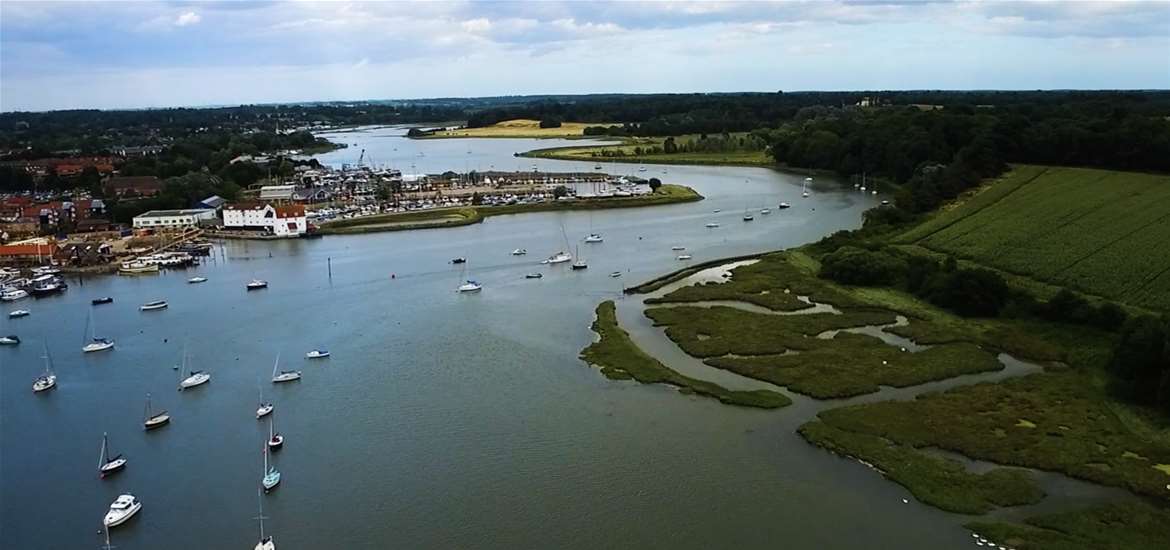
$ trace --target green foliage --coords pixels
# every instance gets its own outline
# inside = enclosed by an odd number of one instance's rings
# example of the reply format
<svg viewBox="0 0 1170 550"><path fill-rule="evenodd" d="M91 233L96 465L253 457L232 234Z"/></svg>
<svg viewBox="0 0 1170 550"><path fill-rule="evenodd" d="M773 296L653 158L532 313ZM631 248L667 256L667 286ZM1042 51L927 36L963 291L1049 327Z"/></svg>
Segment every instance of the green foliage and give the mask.
<svg viewBox="0 0 1170 550"><path fill-rule="evenodd" d="M553 193L554 198L559 199L568 195L568 188L563 185L559 185L554 188Z"/></svg>
<svg viewBox="0 0 1170 550"><path fill-rule="evenodd" d="M905 260L886 253L866 250L846 245L825 256L822 260L821 276L843 284L860 285L890 285L899 283L905 276L908 268Z"/></svg>
<svg viewBox="0 0 1170 550"><path fill-rule="evenodd" d="M228 200L235 200L241 189L233 183L202 172L193 172L183 176L169 178L163 181L163 189L159 196L143 199L112 201L109 205L113 221L128 223L135 216L149 210L166 209L179 209L195 207L200 201L215 194Z"/></svg>
<svg viewBox="0 0 1170 550"><path fill-rule="evenodd" d="M946 458L926 454L909 447L894 444L876 436L842 430L823 422L814 421L800 426L799 433L809 442L840 455L855 457L870 464L892 480L904 486L918 499L933 506L956 513L975 514L985 513L997 506L1012 506L1039 502L1045 494L1026 471L1002 468L997 468L984 473L971 473L959 462Z"/></svg>
<svg viewBox="0 0 1170 550"><path fill-rule="evenodd" d="M1004 523L972 522L965 526L992 541L1023 550L1163 550L1170 539L1170 508L1135 500L1098 505L1091 508L1026 518L1025 523Z"/></svg>
<svg viewBox="0 0 1170 550"><path fill-rule="evenodd" d="M1150 316L1142 316L1130 320L1124 325L1110 361L1110 370L1119 380L1119 385L1126 396L1141 404L1153 405L1170 414L1170 319L1160 319Z"/></svg>
<svg viewBox="0 0 1170 550"><path fill-rule="evenodd" d="M582 359L601 368L603 374L612 379L625 379L632 378L642 383L663 383L678 386L681 392L713 397L727 404L765 408L776 408L789 405L791 401L784 395L769 390L733 391L713 383L688 377L670 369L641 350L618 325L614 301L605 301L598 305L596 312L597 317L592 326L593 330L599 335L599 340L581 351Z"/></svg>
<svg viewBox="0 0 1170 550"><path fill-rule="evenodd" d="M562 126L562 120L555 118L550 118L546 119L542 119L539 124L539 128L558 128Z"/></svg>
<svg viewBox="0 0 1170 550"><path fill-rule="evenodd" d="M655 177L648 180L648 184L652 192L656 192L662 185L662 181Z"/></svg>

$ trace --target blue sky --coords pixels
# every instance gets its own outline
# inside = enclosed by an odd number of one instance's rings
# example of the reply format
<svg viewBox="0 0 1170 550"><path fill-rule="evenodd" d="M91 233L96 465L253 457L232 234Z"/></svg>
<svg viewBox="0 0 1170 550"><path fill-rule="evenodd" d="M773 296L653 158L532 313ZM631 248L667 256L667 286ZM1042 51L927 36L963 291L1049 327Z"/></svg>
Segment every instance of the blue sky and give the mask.
<svg viewBox="0 0 1170 550"><path fill-rule="evenodd" d="M1170 88L1170 1L855 1L841 0L774 2L171 2L26 2L6 0L0 3L0 107L1 111L232 104L266 102L555 93L906 89Z"/></svg>

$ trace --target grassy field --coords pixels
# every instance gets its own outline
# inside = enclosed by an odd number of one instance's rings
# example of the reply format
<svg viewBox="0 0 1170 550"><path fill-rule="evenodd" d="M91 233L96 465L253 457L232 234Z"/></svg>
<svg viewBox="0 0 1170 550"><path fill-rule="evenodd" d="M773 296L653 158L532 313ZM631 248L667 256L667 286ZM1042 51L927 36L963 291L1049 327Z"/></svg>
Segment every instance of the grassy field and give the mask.
<svg viewBox="0 0 1170 550"><path fill-rule="evenodd" d="M549 202L529 204L482 207L456 207L384 214L332 221L322 224L319 232L324 235L333 234L355 234L376 232L455 227L482 222L485 217L557 210L585 210L655 206L702 200L704 197L687 186L664 184L652 194L630 197L619 197Z"/></svg>
<svg viewBox="0 0 1170 550"><path fill-rule="evenodd" d="M688 377L670 369L641 350L618 325L614 301L607 301L600 304L596 311L597 317L592 326L593 330L599 335L599 340L582 350L580 358L598 367L606 377L619 380L632 379L649 384L663 383L679 387L681 392L713 397L726 404L764 408L776 408L790 405L790 400L784 395L769 390L733 391L713 383Z"/></svg>
<svg viewBox="0 0 1170 550"><path fill-rule="evenodd" d="M967 524L968 528L998 544L1022 550L1164 550L1170 540L1170 508L1154 506L1142 502L1109 503L1088 509L1029 518L1024 524L1008 523L974 522Z"/></svg>
<svg viewBox="0 0 1170 550"><path fill-rule="evenodd" d="M900 445L917 448L934 447L1001 464L1023 466L1064 473L1081 479L1124 488L1170 503L1170 475L1158 466L1170 464L1170 446L1137 434L1117 417L1098 381L1084 371L1074 370L1031 375L995 384L979 384L922 396L913 401L876 403L824 411L819 416L822 422L840 430L882 437Z"/></svg>
<svg viewBox="0 0 1170 550"><path fill-rule="evenodd" d="M925 454L901 445L894 444L878 436L841 430L824 423L814 421L800 427L799 432L809 442L838 454L854 457L871 465L888 478L906 487L918 500L948 511L969 514L985 513L998 506L1011 506L1038 502L1044 495L1028 472L1015 469L999 468L980 474L968 472L963 465L951 459Z"/></svg>
<svg viewBox="0 0 1170 550"><path fill-rule="evenodd" d="M1170 208L1170 176L1088 169L1020 166L972 196L896 238L894 242L952 254L1005 271L1150 309L1170 311Z"/></svg>
<svg viewBox="0 0 1170 550"><path fill-rule="evenodd" d="M490 126L475 128L463 128L446 131L438 131L421 139L464 138L570 138L583 137L585 128L591 126L609 126L614 124L596 123L563 122L560 127L552 128L540 128L538 120L520 119L499 122Z"/></svg>
<svg viewBox="0 0 1170 550"><path fill-rule="evenodd" d="M575 146L540 149L526 152L521 156L531 157L606 163L611 162L665 164L774 166L776 162L763 149L725 152L684 152L668 154L637 154L635 149L661 146L666 138L656 137L654 138L624 138L620 144L597 146ZM680 144L699 139L698 135L675 136L675 141ZM622 156L612 156L619 151Z"/></svg>

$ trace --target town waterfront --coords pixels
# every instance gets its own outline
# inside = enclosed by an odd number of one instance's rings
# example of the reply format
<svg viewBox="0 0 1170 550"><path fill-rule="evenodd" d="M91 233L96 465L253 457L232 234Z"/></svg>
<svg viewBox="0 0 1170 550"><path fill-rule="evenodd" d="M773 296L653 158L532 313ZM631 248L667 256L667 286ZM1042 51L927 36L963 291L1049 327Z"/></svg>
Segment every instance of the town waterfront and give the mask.
<svg viewBox="0 0 1170 550"><path fill-rule="evenodd" d="M861 212L880 199L819 179L810 198L800 199L801 177L760 168L653 166L645 176L694 187L707 201L629 210L533 213L490 218L481 224L457 228L269 242L227 242L198 268L151 277L72 278L65 294L9 305L32 310L28 318L3 320L2 334L20 334L22 345L0 350L0 540L6 548L97 548L101 516L119 492L134 492L146 508L112 535L119 548L245 548L256 535L256 496L267 424L254 419L259 385L276 405L275 419L287 443L273 459L285 478L265 500L266 528L284 548L485 547L663 547L784 546L805 548L952 547L970 539L957 517L909 500L904 490L859 465L814 448L793 435L797 410L762 411L728 406L663 387L608 381L576 356L594 338L589 328L595 306L603 299L621 299L621 288L683 266L671 246L685 246L695 262L798 245L859 224ZM420 171L532 168L553 171L591 170L590 164L512 157L513 152L565 143L557 140L405 140L397 128L344 133L351 146L319 157L328 164L354 162L363 147L376 163ZM112 353L81 355L90 298L109 295L115 303L92 307L98 334L118 342ZM102 431L130 461L124 473L99 481L96 464ZM59 382L55 391L35 396L28 387L42 368L40 343L47 338ZM193 368L211 371L211 384L181 393L175 391L184 345ZM149 434L140 430L146 392L174 416L170 426ZM585 272L538 264L548 254L577 246L590 265ZM268 380L278 352L284 369L302 369L303 380L275 388ZM484 283L480 294L460 295L454 289L467 277ZM137 305L157 298L170 301L168 310L140 313ZM269 289L247 293L243 285L253 277L269 280ZM333 357L307 362L303 353L323 345ZM743 223L742 211L766 206L774 212ZM591 230L605 236L601 244L580 243ZM202 285L185 284L196 273L211 279ZM448 260L467 256L466 271Z"/></svg>

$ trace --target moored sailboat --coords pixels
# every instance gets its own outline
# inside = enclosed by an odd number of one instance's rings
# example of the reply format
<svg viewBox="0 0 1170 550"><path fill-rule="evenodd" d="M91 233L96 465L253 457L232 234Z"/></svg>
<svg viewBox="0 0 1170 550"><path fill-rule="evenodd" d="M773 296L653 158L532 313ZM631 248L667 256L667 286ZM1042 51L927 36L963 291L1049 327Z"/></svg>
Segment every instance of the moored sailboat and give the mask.
<svg viewBox="0 0 1170 550"><path fill-rule="evenodd" d="M271 414L269 424L270 429L269 432L269 438L267 442L268 448L274 451L278 450L283 447L284 437L278 432L276 432L274 427L275 421L275 416Z"/></svg>
<svg viewBox="0 0 1170 550"><path fill-rule="evenodd" d="M103 478L123 469L127 463L127 459L122 455L118 454L113 457L109 456L108 433L103 433L101 452L99 460L99 476Z"/></svg>
<svg viewBox="0 0 1170 550"><path fill-rule="evenodd" d="M262 504L263 500L262 492L258 489L259 513L257 517L259 524L259 528L260 534L259 541L254 548L254 550L275 550L276 548L273 536L265 536L263 519L268 519L263 514L263 508Z"/></svg>
<svg viewBox="0 0 1170 550"><path fill-rule="evenodd" d="M274 466L270 466L268 460L268 445L266 444L263 449L264 461L264 466L261 484L265 492L269 491L276 487L281 482L281 474Z"/></svg>
<svg viewBox="0 0 1170 550"><path fill-rule="evenodd" d="M152 409L151 394L147 393L144 415L144 420L143 424L145 430L152 430L160 427L169 424L171 418L167 411L163 410L155 414Z"/></svg>
<svg viewBox="0 0 1170 550"><path fill-rule="evenodd" d="M34 392L42 392L54 388L56 385L57 378L52 369L50 356L46 345L43 345L44 353L43 357L45 365L45 369L42 375L35 379L32 387Z"/></svg>
<svg viewBox="0 0 1170 550"><path fill-rule="evenodd" d="M114 341L111 339L99 337L96 336L96 325L93 320L94 318L91 310L87 318L87 325L89 329L89 342L83 345L82 350L85 353L89 353L107 350L114 347Z"/></svg>
<svg viewBox="0 0 1170 550"><path fill-rule="evenodd" d="M277 383L288 382L298 380L301 378L301 371L297 370L279 371L278 370L280 355L278 354L274 363L272 374L272 382Z"/></svg>

